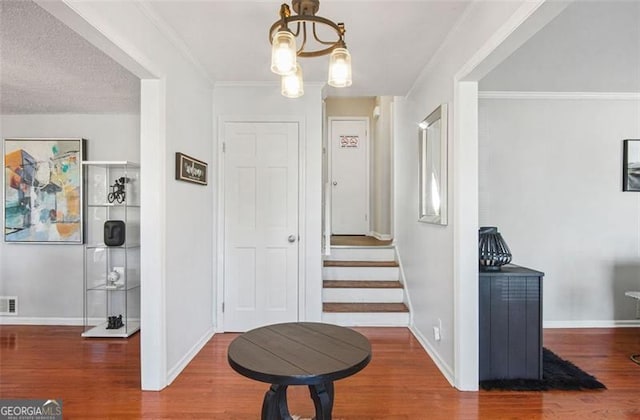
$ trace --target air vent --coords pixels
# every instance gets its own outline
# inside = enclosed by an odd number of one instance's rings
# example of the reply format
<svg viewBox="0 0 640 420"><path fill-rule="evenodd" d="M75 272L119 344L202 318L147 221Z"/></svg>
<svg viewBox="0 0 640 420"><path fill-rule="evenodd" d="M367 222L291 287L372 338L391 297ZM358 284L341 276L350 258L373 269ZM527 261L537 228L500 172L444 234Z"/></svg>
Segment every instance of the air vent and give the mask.
<svg viewBox="0 0 640 420"><path fill-rule="evenodd" d="M13 296L0 296L0 315L17 315L17 297Z"/></svg>

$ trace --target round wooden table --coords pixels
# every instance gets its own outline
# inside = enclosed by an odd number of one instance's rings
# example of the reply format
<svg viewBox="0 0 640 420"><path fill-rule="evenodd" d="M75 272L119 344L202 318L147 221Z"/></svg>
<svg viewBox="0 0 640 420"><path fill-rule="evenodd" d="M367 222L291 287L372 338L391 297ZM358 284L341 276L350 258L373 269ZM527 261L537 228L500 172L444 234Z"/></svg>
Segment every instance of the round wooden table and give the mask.
<svg viewBox="0 0 640 420"><path fill-rule="evenodd" d="M262 420L291 420L287 404L286 391L289 385L308 385L316 410L315 420L331 420L334 396L333 381L353 375L363 369L371 359L371 346L366 337L353 330L335 325L319 323L297 322L271 325L255 329L238 336L230 345L228 351L228 362L235 371L248 378L272 384L263 399Z"/></svg>

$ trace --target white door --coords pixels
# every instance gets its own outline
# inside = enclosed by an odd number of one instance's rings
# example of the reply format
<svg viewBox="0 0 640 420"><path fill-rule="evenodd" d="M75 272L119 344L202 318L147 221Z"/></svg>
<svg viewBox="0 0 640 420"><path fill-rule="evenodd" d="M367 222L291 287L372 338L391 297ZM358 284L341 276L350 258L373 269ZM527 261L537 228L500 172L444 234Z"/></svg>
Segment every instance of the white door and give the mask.
<svg viewBox="0 0 640 420"><path fill-rule="evenodd" d="M368 156L367 120L332 120L330 129L331 137L330 175L331 191L331 227L332 234L342 234L361 235L369 233L369 229Z"/></svg>
<svg viewBox="0 0 640 420"><path fill-rule="evenodd" d="M298 320L298 123L231 123L224 124L224 317L224 331L244 331L263 325Z"/></svg>

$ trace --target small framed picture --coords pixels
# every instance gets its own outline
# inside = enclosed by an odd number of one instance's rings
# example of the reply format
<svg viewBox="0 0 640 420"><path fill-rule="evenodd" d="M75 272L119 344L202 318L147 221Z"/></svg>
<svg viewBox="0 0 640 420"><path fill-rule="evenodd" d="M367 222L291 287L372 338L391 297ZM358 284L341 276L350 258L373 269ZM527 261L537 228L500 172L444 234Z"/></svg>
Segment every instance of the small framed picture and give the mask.
<svg viewBox="0 0 640 420"><path fill-rule="evenodd" d="M623 191L627 191L636 192L640 191L640 139L628 139L623 141Z"/></svg>
<svg viewBox="0 0 640 420"><path fill-rule="evenodd" d="M176 180L190 182L202 185L207 185L207 163L178 152L176 154L176 172L175 174Z"/></svg>

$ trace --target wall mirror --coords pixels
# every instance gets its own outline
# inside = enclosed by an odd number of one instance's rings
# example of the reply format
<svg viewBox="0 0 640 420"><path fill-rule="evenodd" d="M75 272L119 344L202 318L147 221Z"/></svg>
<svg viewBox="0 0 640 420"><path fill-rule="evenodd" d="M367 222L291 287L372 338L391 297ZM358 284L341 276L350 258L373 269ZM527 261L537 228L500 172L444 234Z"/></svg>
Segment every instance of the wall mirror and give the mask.
<svg viewBox="0 0 640 420"><path fill-rule="evenodd" d="M419 210L419 221L443 225L447 225L447 104L442 104L419 124L419 157L420 161Z"/></svg>

